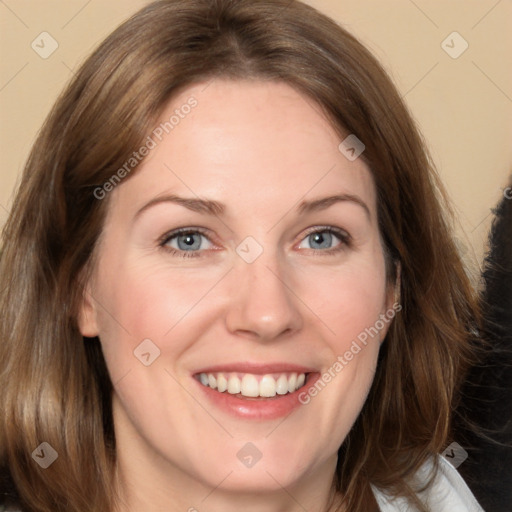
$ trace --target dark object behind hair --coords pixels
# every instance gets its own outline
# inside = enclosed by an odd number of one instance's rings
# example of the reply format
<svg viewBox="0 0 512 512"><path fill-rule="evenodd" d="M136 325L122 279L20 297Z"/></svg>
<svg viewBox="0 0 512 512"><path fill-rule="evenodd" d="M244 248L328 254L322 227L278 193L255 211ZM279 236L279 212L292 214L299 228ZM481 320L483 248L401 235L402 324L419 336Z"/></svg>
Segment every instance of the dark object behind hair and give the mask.
<svg viewBox="0 0 512 512"><path fill-rule="evenodd" d="M490 343L486 359L482 365L476 366L470 371L464 391L464 397L457 413L457 428L460 432L458 439L467 446L468 459L458 468L484 509L493 512L509 512L512 508L512 199L504 196L495 211L495 217L490 235L490 249L485 261L483 277L485 287L481 298L484 322L484 335ZM469 421L469 425L465 425L464 416Z"/></svg>

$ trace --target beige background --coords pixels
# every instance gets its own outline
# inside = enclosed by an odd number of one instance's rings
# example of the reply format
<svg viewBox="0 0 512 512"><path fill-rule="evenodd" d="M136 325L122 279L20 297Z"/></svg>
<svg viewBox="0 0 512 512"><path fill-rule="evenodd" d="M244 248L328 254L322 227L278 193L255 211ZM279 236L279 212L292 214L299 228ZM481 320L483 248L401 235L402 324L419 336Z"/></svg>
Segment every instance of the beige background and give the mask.
<svg viewBox="0 0 512 512"><path fill-rule="evenodd" d="M457 235L461 248L475 277L484 253L486 238L492 216L490 210L502 196L512 169L512 69L510 56L512 48L512 3L508 0L391 0L308 0L307 2L334 18L362 40L376 55L390 72L422 130L457 213L459 225ZM90 52L113 28L147 2L143 0L116 1L112 0L0 0L0 226L5 222L17 181L33 140L52 104L77 67ZM30 46L42 32L47 32L58 42L58 49L44 60ZM443 50L442 43L454 30L464 38L447 38L452 53L461 49L465 39L469 47L457 58L452 58Z"/></svg>

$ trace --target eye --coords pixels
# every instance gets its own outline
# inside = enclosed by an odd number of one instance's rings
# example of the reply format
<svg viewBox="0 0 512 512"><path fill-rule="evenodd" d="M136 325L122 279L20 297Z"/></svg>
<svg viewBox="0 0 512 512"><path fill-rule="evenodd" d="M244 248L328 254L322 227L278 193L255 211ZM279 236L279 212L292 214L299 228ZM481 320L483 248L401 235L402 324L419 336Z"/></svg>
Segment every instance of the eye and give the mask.
<svg viewBox="0 0 512 512"><path fill-rule="evenodd" d="M349 244L350 236L345 232L336 228L330 227L324 227L320 228L316 228L308 233L299 246L302 249L311 249L329 252L334 252L342 249Z"/></svg>
<svg viewBox="0 0 512 512"><path fill-rule="evenodd" d="M160 242L160 246L174 254L185 257L190 257L199 256L198 251L211 249L213 245L207 236L201 231L197 229L183 228L184 229L176 230L163 236Z"/></svg>

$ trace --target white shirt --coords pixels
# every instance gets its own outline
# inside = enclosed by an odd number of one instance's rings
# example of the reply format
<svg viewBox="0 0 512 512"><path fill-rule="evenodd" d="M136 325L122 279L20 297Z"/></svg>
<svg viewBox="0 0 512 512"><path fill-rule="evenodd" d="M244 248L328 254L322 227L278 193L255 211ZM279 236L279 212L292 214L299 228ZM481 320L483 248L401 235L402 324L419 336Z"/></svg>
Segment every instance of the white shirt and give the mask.
<svg viewBox="0 0 512 512"><path fill-rule="evenodd" d="M439 461L439 471L431 487L423 492L417 494L420 500L426 507L430 512L484 512L472 493L459 473L444 457L438 455ZM417 511L403 498L394 499L376 488L371 486L381 511L382 512L412 512ZM430 460L423 465L418 472L418 480L421 482L426 482L432 467L432 461Z"/></svg>

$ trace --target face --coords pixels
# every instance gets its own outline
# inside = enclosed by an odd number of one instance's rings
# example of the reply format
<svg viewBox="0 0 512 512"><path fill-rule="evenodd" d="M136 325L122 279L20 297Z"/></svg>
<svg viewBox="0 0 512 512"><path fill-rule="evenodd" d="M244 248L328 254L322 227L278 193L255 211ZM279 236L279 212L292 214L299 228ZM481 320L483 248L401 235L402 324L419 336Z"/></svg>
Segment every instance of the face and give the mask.
<svg viewBox="0 0 512 512"><path fill-rule="evenodd" d="M222 490L265 491L295 486L320 474L333 476L338 449L361 410L373 379L379 348L390 322L393 292L386 283L384 253L377 223L376 194L370 171L360 157L350 162L338 148L341 140L315 104L286 84L219 80L192 86L171 100L157 124L166 122L176 113L172 129L158 137L153 131L151 147L136 172L108 194L109 208L93 272L79 318L82 335L99 336L114 388L113 407L120 466L133 474L141 467L160 482L163 475L174 475L173 481L194 482L210 489L222 482Z"/></svg>

